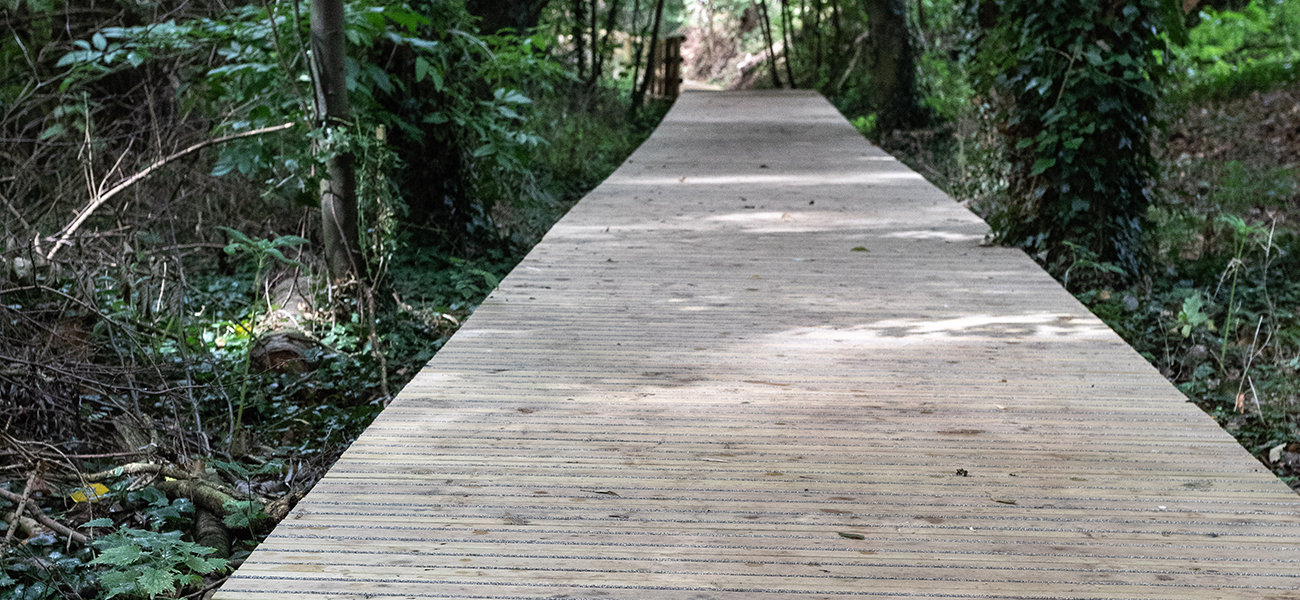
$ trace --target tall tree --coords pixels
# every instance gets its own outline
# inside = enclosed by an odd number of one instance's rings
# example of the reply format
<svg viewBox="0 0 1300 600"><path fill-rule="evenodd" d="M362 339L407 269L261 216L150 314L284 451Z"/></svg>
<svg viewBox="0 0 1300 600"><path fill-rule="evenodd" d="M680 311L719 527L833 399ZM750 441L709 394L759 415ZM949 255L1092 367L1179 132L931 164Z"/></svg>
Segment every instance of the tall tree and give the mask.
<svg viewBox="0 0 1300 600"><path fill-rule="evenodd" d="M606 58L613 52L610 46L610 37L617 25L618 10L620 6L619 0L610 0L604 26L604 33L599 44L596 48L592 75L588 84L593 87L598 83L603 71Z"/></svg>
<svg viewBox="0 0 1300 600"><path fill-rule="evenodd" d="M354 158L350 152L336 152L327 159L326 172L328 179L322 180L320 200L325 256L331 280L337 284L355 280L363 274L363 259L360 251ZM346 43L343 0L313 0L310 18L312 59L318 120L329 134L347 125L351 118L347 89L345 65Z"/></svg>
<svg viewBox="0 0 1300 600"><path fill-rule="evenodd" d="M884 136L897 129L909 129L920 124L922 115L918 103L916 90L915 61L910 31L907 25L907 9L905 0L862 0L868 23L868 42L870 46L870 83L868 100L877 112L877 130Z"/></svg>
<svg viewBox="0 0 1300 600"><path fill-rule="evenodd" d="M783 51L785 67L789 86L793 88L797 87L791 62L795 51L795 46L793 42L793 21L790 12L789 0L781 0L781 31L783 39Z"/></svg>
<svg viewBox="0 0 1300 600"><path fill-rule="evenodd" d="M655 76L656 64L656 53L660 28L665 4L665 0L658 0L654 18L647 59L646 71L638 93L634 99L633 106L634 111L642 104L652 82Z"/></svg>
<svg viewBox="0 0 1300 600"><path fill-rule="evenodd" d="M1004 137L1003 150L1009 164L1007 201L989 220L999 241L1024 248L1059 272L1089 251L1095 259L1117 265L1132 277L1139 272L1143 261L1143 232L1149 201L1149 188L1158 173L1151 146L1151 126L1159 91L1157 84L1166 67L1159 57L1168 55L1167 40L1185 41L1180 10L1163 0L1002 0L981 16L984 23L993 23L978 49L977 89L997 102L996 124Z"/></svg>
<svg viewBox="0 0 1300 600"><path fill-rule="evenodd" d="M584 30L586 18L586 9L585 0L573 0L572 7L572 17L573 21L571 30L571 34L573 38L574 48L577 64L577 74L580 80L585 77L586 69L586 52L584 34Z"/></svg>
<svg viewBox="0 0 1300 600"><path fill-rule="evenodd" d="M769 66L769 70L772 78L772 83L774 88L782 88L779 77L775 54L773 39L773 34L767 4L767 0L754 0L759 9L759 16L762 23L762 32L766 43Z"/></svg>
<svg viewBox="0 0 1300 600"><path fill-rule="evenodd" d="M634 68L631 80L632 86L631 85L632 112L635 113L639 104L638 87L637 82L640 71L643 49L644 30L637 27L640 22L640 14L641 0L634 0L634 5L630 31L633 39Z"/></svg>

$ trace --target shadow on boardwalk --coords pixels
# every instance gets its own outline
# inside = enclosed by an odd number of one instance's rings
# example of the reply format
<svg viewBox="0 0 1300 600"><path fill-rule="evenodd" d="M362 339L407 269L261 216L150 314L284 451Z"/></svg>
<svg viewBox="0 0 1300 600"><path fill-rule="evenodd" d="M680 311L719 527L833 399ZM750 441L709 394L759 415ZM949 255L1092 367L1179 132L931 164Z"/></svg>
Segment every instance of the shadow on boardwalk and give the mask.
<svg viewBox="0 0 1300 600"><path fill-rule="evenodd" d="M558 224L219 593L218 598L616 598L629 600L795 598L1293 598L1300 595L1300 525L1296 497L1020 251L979 247L985 224L862 138L823 99L811 93L687 93L647 144Z"/></svg>

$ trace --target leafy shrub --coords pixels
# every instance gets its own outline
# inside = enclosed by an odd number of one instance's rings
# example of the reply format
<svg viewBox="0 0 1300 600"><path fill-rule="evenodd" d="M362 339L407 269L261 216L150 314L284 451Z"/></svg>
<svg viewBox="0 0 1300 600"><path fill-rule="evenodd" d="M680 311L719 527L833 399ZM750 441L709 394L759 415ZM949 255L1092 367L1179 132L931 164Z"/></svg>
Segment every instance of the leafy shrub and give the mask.
<svg viewBox="0 0 1300 600"><path fill-rule="evenodd" d="M109 566L113 569L101 573L99 581L105 590L104 599L120 596L155 598L161 595L174 593L183 587L199 583L203 576L227 569L228 563L225 559L208 557L213 549L183 540L181 531L158 532L122 527L109 534L95 538L92 543L101 553L89 564ZM112 527L112 519L97 519L87 523L84 527Z"/></svg>
<svg viewBox="0 0 1300 600"><path fill-rule="evenodd" d="M1300 79L1300 54L1291 42L1293 36L1300 35L1300 3L1293 0L1269 1L1252 0L1239 10L1217 10L1210 7L1202 8L1198 25L1190 31L1186 43L1172 49L1178 68L1178 93L1182 101L1203 100L1222 100L1246 96L1254 92L1265 92Z"/></svg>

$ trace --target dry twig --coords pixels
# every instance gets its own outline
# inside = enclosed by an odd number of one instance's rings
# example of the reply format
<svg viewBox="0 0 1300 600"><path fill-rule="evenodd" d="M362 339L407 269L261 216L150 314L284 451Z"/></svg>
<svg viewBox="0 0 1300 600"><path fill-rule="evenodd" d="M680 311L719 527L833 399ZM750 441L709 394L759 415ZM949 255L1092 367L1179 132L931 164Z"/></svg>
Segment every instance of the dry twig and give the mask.
<svg viewBox="0 0 1300 600"><path fill-rule="evenodd" d="M126 178L108 190L94 195L86 207L79 212L76 218L63 229L59 238L54 246L46 256L47 260L52 259L90 215L103 204L122 191L146 178L158 169L180 158L207 147L243 138L284 130L293 127L296 123L291 122L203 141L157 161L140 171Z"/></svg>

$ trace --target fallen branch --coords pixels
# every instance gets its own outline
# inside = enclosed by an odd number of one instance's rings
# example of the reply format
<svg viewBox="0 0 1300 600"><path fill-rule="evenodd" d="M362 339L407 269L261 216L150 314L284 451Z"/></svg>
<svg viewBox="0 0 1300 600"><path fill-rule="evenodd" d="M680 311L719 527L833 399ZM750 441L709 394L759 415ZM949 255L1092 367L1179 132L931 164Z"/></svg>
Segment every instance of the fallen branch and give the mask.
<svg viewBox="0 0 1300 600"><path fill-rule="evenodd" d="M228 493L203 480L195 479L186 480L170 480L157 483L154 487L174 497L182 497L189 498L197 507L212 513L223 518L232 514L231 505L238 506L241 498ZM256 500L250 500L256 504L256 513L265 513L264 504ZM264 516L262 519L250 519L256 522L266 520Z"/></svg>
<svg viewBox="0 0 1300 600"><path fill-rule="evenodd" d="M179 469L151 463L132 463L85 476L85 482L101 482L126 475L159 475L174 479L190 479L194 476L189 473Z"/></svg>
<svg viewBox="0 0 1300 600"><path fill-rule="evenodd" d="M25 506L27 512L43 526L76 542L83 545L88 542L88 537L54 520L48 516L37 506L32 503ZM0 497L16 504L22 503L22 496L0 488Z"/></svg>
<svg viewBox="0 0 1300 600"><path fill-rule="evenodd" d="M13 519L8 519L9 525L3 543L0 547L0 562L7 556L9 547L17 533L18 523L28 505L32 488L39 475L39 468L30 473L23 491L20 496L21 501L17 505L17 507L13 513Z"/></svg>
<svg viewBox="0 0 1300 600"><path fill-rule="evenodd" d="M223 496L232 500L257 500L254 496L231 489L219 483L206 480L180 469L151 463L132 463L89 475L84 478L86 482L101 482L126 475L155 475L170 479L177 480L206 487ZM163 484L178 483L173 481L165 481L155 486L164 491L168 491ZM224 514L218 502L218 510L212 511ZM181 494L194 500L189 494Z"/></svg>
<svg viewBox="0 0 1300 600"><path fill-rule="evenodd" d="M123 180L105 192L97 194L69 225L64 228L57 242L46 256L47 261L52 259L90 215L104 203L125 189L146 178L158 169L180 158L207 147L239 139L284 130L292 127L297 123L292 122L230 135L198 143L159 160L133 175Z"/></svg>

